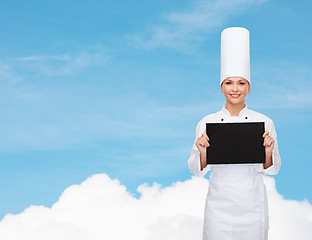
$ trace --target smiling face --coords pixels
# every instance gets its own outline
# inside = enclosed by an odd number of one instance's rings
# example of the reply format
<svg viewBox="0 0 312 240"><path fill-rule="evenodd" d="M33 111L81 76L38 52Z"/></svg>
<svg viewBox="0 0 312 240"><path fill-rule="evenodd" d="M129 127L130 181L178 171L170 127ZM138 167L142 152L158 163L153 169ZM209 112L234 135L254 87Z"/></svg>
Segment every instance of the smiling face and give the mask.
<svg viewBox="0 0 312 240"><path fill-rule="evenodd" d="M245 79L241 77L229 77L223 81L221 87L221 91L224 95L226 99L226 100L229 104L236 105L244 104L245 99L247 95L250 91L250 87L249 82Z"/></svg>

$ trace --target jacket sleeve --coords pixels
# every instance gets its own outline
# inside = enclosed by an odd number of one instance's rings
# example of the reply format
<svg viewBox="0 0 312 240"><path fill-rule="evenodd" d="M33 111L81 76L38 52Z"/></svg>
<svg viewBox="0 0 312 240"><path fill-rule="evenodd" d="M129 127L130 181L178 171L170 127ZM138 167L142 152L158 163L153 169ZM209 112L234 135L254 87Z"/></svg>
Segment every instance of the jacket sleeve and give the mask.
<svg viewBox="0 0 312 240"><path fill-rule="evenodd" d="M211 166L209 165L207 165L201 172L200 167L200 153L195 143L197 139L198 138L202 135L205 129L202 129L201 126L201 122L199 122L196 128L196 134L194 143L191 152L189 160L188 158L188 163L189 169L191 173L197 176L204 176L210 169L211 171Z"/></svg>
<svg viewBox="0 0 312 240"><path fill-rule="evenodd" d="M268 125L269 135L275 140L274 145L272 153L272 163L274 164L266 169L263 169L263 174L275 175L279 172L281 165L281 160L278 148L277 135L273 122L274 121L270 121Z"/></svg>

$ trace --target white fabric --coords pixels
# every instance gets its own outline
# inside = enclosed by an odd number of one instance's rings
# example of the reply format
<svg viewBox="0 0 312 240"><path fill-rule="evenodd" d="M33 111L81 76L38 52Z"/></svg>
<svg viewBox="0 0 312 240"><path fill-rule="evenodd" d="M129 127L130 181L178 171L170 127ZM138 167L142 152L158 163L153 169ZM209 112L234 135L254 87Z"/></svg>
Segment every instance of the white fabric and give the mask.
<svg viewBox="0 0 312 240"><path fill-rule="evenodd" d="M273 165L266 169L263 169L263 164L245 164L213 165L215 166L208 165L201 172L200 167L200 155L199 151L194 143L188 163L190 172L198 176L204 176L210 169L212 172L209 183L209 189L206 202L203 236L203 240L218 240L222 239L233 240L267 240L268 228L268 212L266 192L265 186L263 182L263 175L267 174L274 175L279 172L281 165L281 161L278 148L277 135L272 120L264 115L248 109L247 105L241 111L238 116L231 116L229 111L223 106L222 110L216 113L207 116L200 120L196 128L196 135L195 140L203 134L207 123L251 122L265 122L265 130L269 130L269 134L275 141L272 157Z"/></svg>
<svg viewBox="0 0 312 240"><path fill-rule="evenodd" d="M242 77L246 79L250 84L250 53L249 32L247 29L240 27L229 27L231 28L224 29L221 34L221 67L220 86L224 80L229 77Z"/></svg>

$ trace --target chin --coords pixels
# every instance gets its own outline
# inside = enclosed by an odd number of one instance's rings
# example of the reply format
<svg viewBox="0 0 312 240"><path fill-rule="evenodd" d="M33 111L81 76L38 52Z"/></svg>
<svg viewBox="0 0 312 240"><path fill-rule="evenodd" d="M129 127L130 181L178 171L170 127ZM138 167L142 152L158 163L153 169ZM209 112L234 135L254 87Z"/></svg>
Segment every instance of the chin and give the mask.
<svg viewBox="0 0 312 240"><path fill-rule="evenodd" d="M227 99L227 100L230 104L235 105L243 104L244 102L244 98L243 100L239 99Z"/></svg>

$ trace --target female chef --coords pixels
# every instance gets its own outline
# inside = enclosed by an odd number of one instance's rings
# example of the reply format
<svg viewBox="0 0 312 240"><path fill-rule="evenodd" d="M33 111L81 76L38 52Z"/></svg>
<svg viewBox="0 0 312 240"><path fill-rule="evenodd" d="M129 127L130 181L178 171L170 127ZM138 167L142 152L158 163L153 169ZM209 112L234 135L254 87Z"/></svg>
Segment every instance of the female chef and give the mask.
<svg viewBox="0 0 312 240"><path fill-rule="evenodd" d="M267 174L274 175L278 173L281 165L281 161L278 148L276 131L272 120L264 115L260 113L248 109L244 99L250 91L250 65L249 42L249 32L246 28L231 27L222 31L221 36L221 81L220 79L221 92L225 95L226 102L221 111L208 115L200 120L196 128L196 136L195 140L188 163L190 172L198 176L204 176L210 169L212 172L209 183L209 188L206 200L205 213L203 231L203 240L267 240L268 236L268 207L266 189L263 180L263 175ZM229 123L232 122L265 122L265 131L263 134L263 146L265 146L265 154L266 162L262 164L239 164L207 165L206 158L206 148L210 147L209 140L209 136L206 135L206 123ZM226 152L226 145L224 149Z"/></svg>

